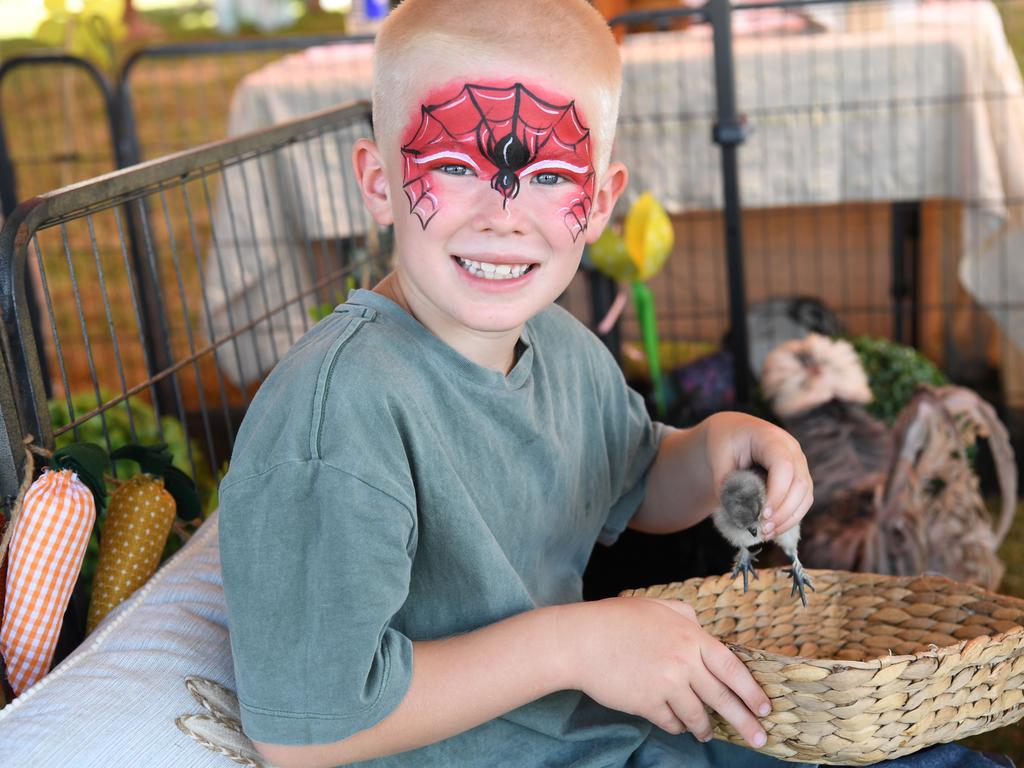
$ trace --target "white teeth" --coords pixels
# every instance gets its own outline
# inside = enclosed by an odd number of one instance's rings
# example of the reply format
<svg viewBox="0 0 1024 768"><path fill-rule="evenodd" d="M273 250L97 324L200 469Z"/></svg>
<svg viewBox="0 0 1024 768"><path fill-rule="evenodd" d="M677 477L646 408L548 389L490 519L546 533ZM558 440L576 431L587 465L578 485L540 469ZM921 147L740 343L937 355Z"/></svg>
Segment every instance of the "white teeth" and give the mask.
<svg viewBox="0 0 1024 768"><path fill-rule="evenodd" d="M461 266L474 276L493 280L502 280L519 278L528 271L531 265L525 264L519 265L497 264L482 262L456 257Z"/></svg>

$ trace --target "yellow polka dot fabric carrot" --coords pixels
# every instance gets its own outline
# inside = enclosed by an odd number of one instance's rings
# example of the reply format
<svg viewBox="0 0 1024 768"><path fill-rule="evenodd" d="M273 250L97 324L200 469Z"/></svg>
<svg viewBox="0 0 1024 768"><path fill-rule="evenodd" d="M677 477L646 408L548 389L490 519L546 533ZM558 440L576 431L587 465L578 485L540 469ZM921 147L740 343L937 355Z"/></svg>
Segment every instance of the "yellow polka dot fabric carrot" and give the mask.
<svg viewBox="0 0 1024 768"><path fill-rule="evenodd" d="M129 445L111 453L112 460L128 459L138 462L143 472L122 483L112 492L100 534L100 551L85 628L90 632L115 608L145 583L157 569L176 516L190 516L195 491L188 477L171 465L171 456L164 445L150 446ZM198 497L193 502L198 507Z"/></svg>
<svg viewBox="0 0 1024 768"><path fill-rule="evenodd" d="M74 444L55 452L49 468L31 484L25 496L9 543L6 597L0 629L0 651L6 667L7 678L15 695L20 695L46 674L51 664L64 615L80 571L97 512L104 502L103 470L107 467L106 453L96 445Z"/></svg>

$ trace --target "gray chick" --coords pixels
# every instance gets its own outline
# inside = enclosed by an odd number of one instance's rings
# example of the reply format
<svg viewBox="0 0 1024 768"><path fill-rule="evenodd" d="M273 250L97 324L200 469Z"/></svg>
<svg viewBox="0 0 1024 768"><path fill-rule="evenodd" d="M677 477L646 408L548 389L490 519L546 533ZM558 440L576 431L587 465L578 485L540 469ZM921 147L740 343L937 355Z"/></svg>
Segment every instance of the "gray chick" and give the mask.
<svg viewBox="0 0 1024 768"><path fill-rule="evenodd" d="M763 468L756 466L749 469L734 470L726 479L721 494L721 506L712 513L712 521L723 537L738 549L732 576L743 573L744 593L748 588L748 573L757 578L757 574L753 567L759 549L752 552L749 548L764 541L761 513L766 501L766 481L767 473ZM799 539L799 524L778 535L776 542L791 561L792 567L786 571L793 579L792 595L798 592L802 603L806 607L805 585L813 591L814 587L799 561L797 554L797 546Z"/></svg>

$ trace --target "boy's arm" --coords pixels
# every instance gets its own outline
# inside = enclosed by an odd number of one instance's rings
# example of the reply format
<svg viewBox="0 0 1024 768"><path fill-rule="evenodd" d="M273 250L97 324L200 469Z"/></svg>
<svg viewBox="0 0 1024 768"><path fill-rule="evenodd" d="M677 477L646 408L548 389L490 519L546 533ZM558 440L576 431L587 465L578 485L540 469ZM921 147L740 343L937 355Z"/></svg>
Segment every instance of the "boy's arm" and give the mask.
<svg viewBox="0 0 1024 768"><path fill-rule="evenodd" d="M758 464L768 470L767 503L765 510L766 532L772 538L797 524L813 503L812 482L805 457L796 439L774 424L743 413L721 412L709 417L693 428L670 432L661 442L646 480L644 500L629 523L630 528L648 533L670 533L691 527L709 516L718 503L720 487L729 473L736 469Z"/></svg>
<svg viewBox="0 0 1024 768"><path fill-rule="evenodd" d="M555 635L557 630L554 614L558 608L544 608L517 615L478 630L440 640L413 642L413 675L406 695L396 709L376 725L335 743L301 746L284 746L255 742L258 749L271 763L287 768L294 766L334 766L388 755L433 743L471 728L550 693L571 687Z"/></svg>
<svg viewBox="0 0 1024 768"><path fill-rule="evenodd" d="M646 480L643 501L629 523L629 528L646 533L671 533L694 526L711 514L717 501L717 493L706 448L706 420L691 428L670 431L661 442Z"/></svg>
<svg viewBox="0 0 1024 768"><path fill-rule="evenodd" d="M411 685L398 707L379 723L340 742L305 746L283 746L256 742L258 750L270 761L283 768L333 766L388 755L433 743L471 728L554 691L579 689L606 706L643 717L672 734L688 729L703 741L712 736L705 704L719 711L752 745L763 746L766 736L752 712L765 716L770 710L769 700L740 661L727 648L700 628L693 609L680 601L637 598L614 598L606 600L536 609L468 633L441 640L413 643L414 659Z"/></svg>

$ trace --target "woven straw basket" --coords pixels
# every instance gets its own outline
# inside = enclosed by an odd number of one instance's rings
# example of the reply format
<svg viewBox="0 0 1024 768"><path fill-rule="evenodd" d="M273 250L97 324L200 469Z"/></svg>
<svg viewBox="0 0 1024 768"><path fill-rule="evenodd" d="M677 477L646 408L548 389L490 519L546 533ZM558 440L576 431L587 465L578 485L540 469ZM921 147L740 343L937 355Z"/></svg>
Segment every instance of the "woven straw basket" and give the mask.
<svg viewBox="0 0 1024 768"><path fill-rule="evenodd" d="M744 594L741 581L724 575L623 592L624 596L683 599L694 608L703 627L735 652L772 700L773 712L762 720L769 739L761 751L786 760L863 765L905 755L935 743L952 741L1013 723L1024 715L1024 601L996 594L939 576L901 577L822 570L808 570L817 591L808 593L807 609L790 593L791 580L782 569L763 569ZM730 725L711 712L716 737L747 746Z"/></svg>

